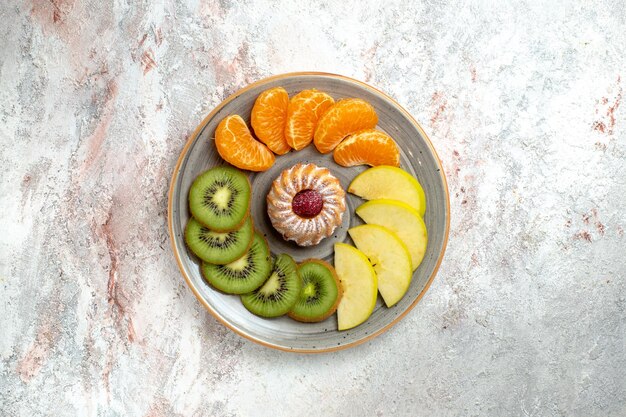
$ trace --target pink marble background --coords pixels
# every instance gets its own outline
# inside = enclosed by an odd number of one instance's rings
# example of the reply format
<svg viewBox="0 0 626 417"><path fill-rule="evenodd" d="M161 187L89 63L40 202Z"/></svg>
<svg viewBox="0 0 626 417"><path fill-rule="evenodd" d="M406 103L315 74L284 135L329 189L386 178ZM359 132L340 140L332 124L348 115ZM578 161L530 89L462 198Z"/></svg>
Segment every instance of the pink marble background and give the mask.
<svg viewBox="0 0 626 417"><path fill-rule="evenodd" d="M409 1L371 2L167 1L7 0L0 3L0 247L0 416L308 416L312 415L441 416L626 416L626 215L626 110L622 104L626 73L626 10L622 2L472 2ZM419 120L439 151L449 180L452 209L451 237L445 261L429 292L409 316L383 336L351 350L316 356L291 355L257 346L230 332L204 311L183 281L171 252L166 224L168 181L185 140L204 116L225 97L249 83L269 75L300 70L332 71L366 81L392 95Z"/></svg>

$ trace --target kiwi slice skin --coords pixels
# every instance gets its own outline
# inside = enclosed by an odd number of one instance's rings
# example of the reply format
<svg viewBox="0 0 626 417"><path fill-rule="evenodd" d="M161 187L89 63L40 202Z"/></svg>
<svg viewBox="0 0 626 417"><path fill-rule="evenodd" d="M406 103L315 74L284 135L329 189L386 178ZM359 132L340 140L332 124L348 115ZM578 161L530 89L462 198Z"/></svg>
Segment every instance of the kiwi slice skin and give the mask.
<svg viewBox="0 0 626 417"><path fill-rule="evenodd" d="M190 218L185 229L185 241L192 252L202 260L209 263L222 265L230 263L238 259L244 255L252 244L254 236L254 229L251 217L248 217L240 229L228 232L218 232L208 229L194 218Z"/></svg>
<svg viewBox="0 0 626 417"><path fill-rule="evenodd" d="M219 265L203 262L201 269L203 275L206 281L219 290L229 294L244 294L255 290L261 286L268 278L272 270L271 256L267 242L259 233L255 233L252 244L246 253L240 258L228 264L223 265Z"/></svg>
<svg viewBox="0 0 626 417"><path fill-rule="evenodd" d="M297 265L291 256L285 254L281 254L276 257L273 263L272 271L269 277L261 287L250 293L241 296L242 303L249 311L256 315L263 317L276 317L284 315L293 307L297 300L302 288L302 282L297 272Z"/></svg>
<svg viewBox="0 0 626 417"><path fill-rule="evenodd" d="M235 168L228 166L219 166L205 171L196 178L191 186L189 193L189 208L194 218L209 229L218 232L225 232L235 230L242 226L249 214L250 207L251 187L248 177L242 172Z"/></svg>
<svg viewBox="0 0 626 417"><path fill-rule="evenodd" d="M343 289L333 266L326 262L318 259L307 259L298 265L298 272L303 282L303 286L296 303L287 315L297 321L306 322L317 322L325 320L336 311L343 294Z"/></svg>

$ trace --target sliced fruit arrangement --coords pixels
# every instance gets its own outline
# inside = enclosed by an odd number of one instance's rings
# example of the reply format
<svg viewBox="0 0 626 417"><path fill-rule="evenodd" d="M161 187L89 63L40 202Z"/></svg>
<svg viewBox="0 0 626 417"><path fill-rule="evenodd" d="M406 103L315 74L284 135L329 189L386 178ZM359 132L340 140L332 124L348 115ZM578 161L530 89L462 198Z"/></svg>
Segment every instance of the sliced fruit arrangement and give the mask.
<svg viewBox="0 0 626 417"><path fill-rule="evenodd" d="M378 117L374 108L365 100L358 98L346 98L337 102L327 93L314 89L302 90L290 99L287 91L281 87L275 87L264 91L258 96L251 111L250 122L256 138L252 134L243 118L238 115L231 115L224 118L217 127L215 134L215 141L218 152L222 158L238 168L254 171L266 171L276 162L274 154L281 155L286 154L291 149L300 150L306 147L312 142L321 153L328 153L335 150L334 158L337 163L346 167L365 164L372 166L384 165L399 166L400 156L398 146L390 136L383 132L374 129L378 122Z"/></svg>
<svg viewBox="0 0 626 417"><path fill-rule="evenodd" d="M313 139L316 127L321 116L335 103L333 98L327 94L313 89L314 90L304 90L294 96L289 103L285 128L285 138L288 145L296 150L300 150L309 145Z"/></svg>
<svg viewBox="0 0 626 417"><path fill-rule="evenodd" d="M334 247L334 258L335 268L343 289L343 294L337 309L338 329L343 330L351 329L365 322L373 312L376 303L377 293L377 275L366 255L352 246L342 243L337 243Z"/></svg>
<svg viewBox="0 0 626 417"><path fill-rule="evenodd" d="M189 206L192 216L185 229L185 239L190 250L202 260L201 272L207 282L222 292L239 295L246 309L260 317L276 317L286 315L301 322L316 322L325 320L336 312L339 330L351 329L365 322L374 310L379 292L387 308L396 305L409 290L413 273L421 264L427 248L428 234L423 218L426 208L426 197L421 185L412 175L400 168L400 152L394 138L375 128L379 120L375 110L365 99L347 98L336 102L329 94L313 89L301 91L290 99L287 91L280 86L261 92L251 110L250 121L254 136L241 116L232 114L221 121L215 131L215 145L220 156L235 167L224 166L211 169L198 176L189 190ZM356 208L356 214L366 223L347 230L355 246L342 243L335 243L334 266L321 260L309 259L298 264L287 254L272 255L266 239L255 231L250 213L251 187L247 176L239 170L262 171L269 169L275 163L275 155L281 155L310 146L311 141L320 153L332 152L335 163L347 167L362 165L373 166L353 178L347 191L368 201Z"/></svg>
<svg viewBox="0 0 626 417"><path fill-rule="evenodd" d="M378 117L374 109L367 101L357 98L347 98L339 101L332 106L320 119L315 130L314 143L317 149L322 153L327 153L331 151L347 136L360 130L374 128L378 122Z"/></svg>
<svg viewBox="0 0 626 417"><path fill-rule="evenodd" d="M272 260L267 240L254 231L252 218L248 215L251 193L249 179L240 171L230 167L218 167L207 171L198 176L192 185L189 195L190 210L193 216L188 222L185 231L185 237L188 247L202 260L201 271L206 281L217 289L226 293L241 295L242 304L254 314L264 317L275 317L288 314L296 320L312 322L324 320L334 313L341 298L342 288L332 266L320 260L307 260L298 267L290 255L282 254Z"/></svg>
<svg viewBox="0 0 626 417"><path fill-rule="evenodd" d="M261 93L256 100L251 112L251 124L258 139L266 145L275 154L282 155L290 151L291 147L287 143L285 139L285 126L287 119L287 112L289 104L289 97L287 91L281 87L275 87Z"/></svg>
<svg viewBox="0 0 626 417"><path fill-rule="evenodd" d="M401 201L412 207L423 217L426 209L426 199L424 191L418 181L408 173L400 168L391 166L377 166L369 169L356 176L350 184L347 191L367 200L380 199L382 198Z"/></svg>
<svg viewBox="0 0 626 417"><path fill-rule="evenodd" d="M193 182L189 192L189 206L192 217L188 222L185 229L185 240L191 251L203 261L202 271L206 279L220 290L231 293L247 292L260 286L269 273L269 258L269 249L264 239L254 232L254 227L250 212L251 187L247 176L238 169L227 166L220 166L208 170L198 176Z"/></svg>
<svg viewBox="0 0 626 417"><path fill-rule="evenodd" d="M340 330L350 329L362 323L372 312L376 298L376 292L380 293L387 307L395 306L406 294L411 284L413 271L417 269L424 256L427 243L427 230L419 209L425 210L425 197L420 185L412 176L398 167L382 166L369 169L358 175L351 183L348 191L370 200L356 208L356 214L364 220L366 224L350 228L348 232L356 247L341 243L335 244L335 267L344 290L344 294L337 311ZM373 298L364 295L359 291L371 291L373 282ZM405 201L411 202L414 206L408 205Z"/></svg>
<svg viewBox="0 0 626 417"><path fill-rule="evenodd" d="M343 290L333 266L321 260L312 259L301 262L298 268L298 273L302 281L302 289L295 304L288 314L293 319L304 322L316 322L324 320L333 314L336 310L341 299Z"/></svg>
<svg viewBox="0 0 626 417"><path fill-rule="evenodd" d="M263 171L269 169L273 164L275 160L274 153L264 144L254 139L243 119L238 115L232 115L223 119L219 124L215 133L215 142L217 150L221 157L231 164L239 168L252 171Z"/></svg>
<svg viewBox="0 0 626 417"><path fill-rule="evenodd" d="M289 255L283 254L272 260L269 247L265 238L254 232L253 222L249 212L251 193L250 184L245 174L235 168L224 166L210 169L197 177L190 189L189 204L192 215L185 228L185 240L191 251L202 260L201 271L206 281L217 289L229 294L239 294L245 307L255 314L265 317L274 317L287 314L301 297L302 282L295 263ZM313 298L305 301L304 316L312 311L305 309L317 301L323 302L314 313L325 314L328 301L336 302L342 290L333 289L326 275L333 276L329 269L318 269L309 274L310 267L305 267L308 276L314 275L311 281L317 292Z"/></svg>
<svg viewBox="0 0 626 417"><path fill-rule="evenodd" d="M400 156L399 149L396 143L390 136L383 132L373 129L365 129L352 134L340 143L335 149L333 153L334 160L340 165L347 167L366 164L371 166L386 165L399 167L400 163Z"/></svg>

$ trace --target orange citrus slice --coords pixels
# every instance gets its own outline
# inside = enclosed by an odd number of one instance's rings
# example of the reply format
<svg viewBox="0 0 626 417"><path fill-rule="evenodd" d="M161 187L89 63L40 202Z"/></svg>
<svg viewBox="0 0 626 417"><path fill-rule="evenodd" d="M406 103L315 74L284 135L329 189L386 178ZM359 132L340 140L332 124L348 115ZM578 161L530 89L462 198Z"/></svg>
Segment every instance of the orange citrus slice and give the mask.
<svg viewBox="0 0 626 417"><path fill-rule="evenodd" d="M238 115L232 115L223 119L219 124L215 133L215 142L218 152L222 158L231 164L241 169L253 171L262 171L266 170L272 166L275 160L274 154L263 144L254 139L243 119Z"/></svg>
<svg viewBox="0 0 626 417"><path fill-rule="evenodd" d="M356 98L351 98L338 101L322 116L317 125L314 136L314 144L321 153L327 153L331 151L347 136L357 131L364 129L370 129L375 127L378 121L377 115L374 109L369 103L364 100Z"/></svg>
<svg viewBox="0 0 626 417"><path fill-rule="evenodd" d="M296 150L300 150L309 145L313 139L313 137L318 120L325 112L330 107L334 104L334 99L327 94L313 89L314 90L303 90L292 98L289 103L285 128L285 137L287 144Z"/></svg>
<svg viewBox="0 0 626 417"><path fill-rule="evenodd" d="M400 163L400 156L399 149L395 141L385 133L374 129L366 129L357 132L349 136L344 140L335 148L333 156L335 161L341 166L348 167L365 164L372 166L387 165L399 167Z"/></svg>
<svg viewBox="0 0 626 417"><path fill-rule="evenodd" d="M285 154L291 149L285 140L284 135L285 125L289 100L287 91L281 87L275 87L262 92L257 98L251 112L251 124L257 138L266 145L270 150L279 155Z"/></svg>

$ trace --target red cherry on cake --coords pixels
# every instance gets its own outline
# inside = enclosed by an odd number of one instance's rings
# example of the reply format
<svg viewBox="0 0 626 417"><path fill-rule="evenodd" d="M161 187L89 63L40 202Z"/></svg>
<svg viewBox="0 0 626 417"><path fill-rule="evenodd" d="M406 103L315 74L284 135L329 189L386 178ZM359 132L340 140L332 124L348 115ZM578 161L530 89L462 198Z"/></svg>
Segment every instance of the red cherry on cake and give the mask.
<svg viewBox="0 0 626 417"><path fill-rule="evenodd" d="M311 218L317 216L321 211L323 207L323 199L321 195L317 190L307 189L299 192L295 195L292 201L292 209L294 213L303 218Z"/></svg>

